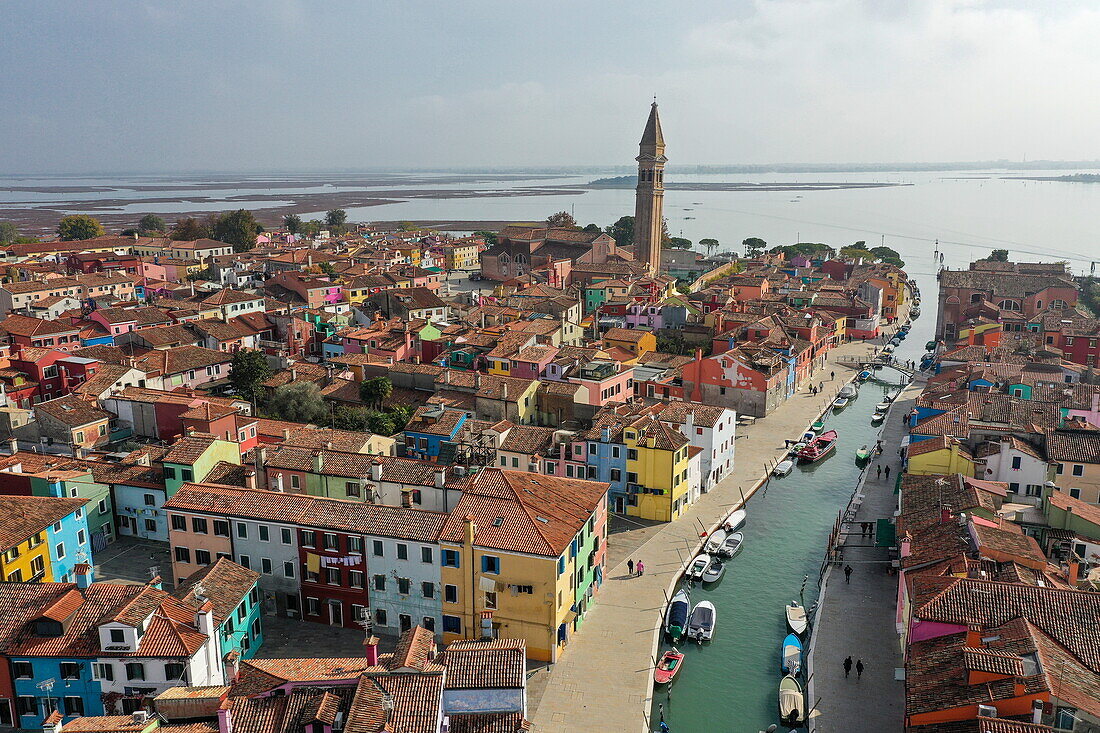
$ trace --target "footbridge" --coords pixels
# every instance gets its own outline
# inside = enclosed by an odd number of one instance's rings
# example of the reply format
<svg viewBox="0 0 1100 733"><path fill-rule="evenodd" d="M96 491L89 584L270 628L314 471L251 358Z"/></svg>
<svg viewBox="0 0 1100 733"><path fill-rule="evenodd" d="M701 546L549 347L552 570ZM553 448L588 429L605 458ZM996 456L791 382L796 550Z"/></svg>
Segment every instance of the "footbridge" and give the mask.
<svg viewBox="0 0 1100 733"><path fill-rule="evenodd" d="M861 358L852 356L839 357L834 361L839 365L849 367L854 369L869 370L873 372L885 368L894 370L903 374L911 379L915 377L918 370L893 362L889 357Z"/></svg>

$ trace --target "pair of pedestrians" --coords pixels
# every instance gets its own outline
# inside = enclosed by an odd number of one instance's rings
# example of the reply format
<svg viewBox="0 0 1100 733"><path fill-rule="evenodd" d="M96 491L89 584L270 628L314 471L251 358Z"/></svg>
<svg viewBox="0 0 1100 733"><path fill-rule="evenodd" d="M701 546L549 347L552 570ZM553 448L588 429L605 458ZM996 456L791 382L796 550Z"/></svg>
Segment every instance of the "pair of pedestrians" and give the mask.
<svg viewBox="0 0 1100 733"><path fill-rule="evenodd" d="M852 657L848 655L843 663L845 678L850 677L850 672L853 666ZM865 667L860 657L855 664L855 668L857 672L857 679L861 679Z"/></svg>

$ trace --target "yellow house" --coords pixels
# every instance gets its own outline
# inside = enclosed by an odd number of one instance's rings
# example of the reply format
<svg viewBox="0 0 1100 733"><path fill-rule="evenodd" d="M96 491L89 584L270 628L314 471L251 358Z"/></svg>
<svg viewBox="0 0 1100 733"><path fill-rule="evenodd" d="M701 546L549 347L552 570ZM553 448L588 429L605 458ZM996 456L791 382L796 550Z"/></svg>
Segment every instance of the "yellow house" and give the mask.
<svg viewBox="0 0 1100 733"><path fill-rule="evenodd" d="M907 449L907 473L917 475L942 474L960 474L970 477L975 477L975 459L973 453L956 438L948 436L938 436L933 438L910 444Z"/></svg>
<svg viewBox="0 0 1100 733"><path fill-rule="evenodd" d="M393 247L396 252L409 259L410 264L420 266L422 255L421 247L417 244L401 244Z"/></svg>
<svg viewBox="0 0 1100 733"><path fill-rule="evenodd" d="M619 347L639 357L647 353L656 351L656 337L652 332L621 328L611 328L603 336L603 343L606 348Z"/></svg>
<svg viewBox="0 0 1100 733"><path fill-rule="evenodd" d="M445 270L464 270L477 268L479 261L478 241L468 242L464 240L457 240L443 246Z"/></svg>
<svg viewBox="0 0 1100 733"><path fill-rule="evenodd" d="M682 434L650 416L644 416L623 429L623 439L626 449L627 490L629 499L627 509L627 515L657 521L673 521L685 510L690 501L688 480L689 442Z"/></svg>
<svg viewBox="0 0 1100 733"><path fill-rule="evenodd" d="M576 632L602 581L606 542L606 504L609 484L491 468L485 468L470 478L462 488L462 495L440 532L443 643L492 635L525 640L529 658L555 663L571 633Z"/></svg>
<svg viewBox="0 0 1100 733"><path fill-rule="evenodd" d="M0 578L14 582L51 582L55 580L51 563L49 528L82 508L90 500L85 498L67 498L28 496L1 496L0 501L0 513L4 517L0 524Z"/></svg>

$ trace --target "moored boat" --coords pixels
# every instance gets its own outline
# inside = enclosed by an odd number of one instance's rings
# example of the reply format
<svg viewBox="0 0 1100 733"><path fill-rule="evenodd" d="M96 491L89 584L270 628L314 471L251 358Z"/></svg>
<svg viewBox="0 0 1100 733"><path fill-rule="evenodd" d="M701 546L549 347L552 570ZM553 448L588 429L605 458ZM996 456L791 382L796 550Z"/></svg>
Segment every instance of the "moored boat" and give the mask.
<svg viewBox="0 0 1100 733"><path fill-rule="evenodd" d="M795 677L788 675L781 680L779 687L779 710L782 722L789 726L796 726L802 723L805 716L805 702L801 686Z"/></svg>
<svg viewBox="0 0 1100 733"><path fill-rule="evenodd" d="M791 473L795 463L790 459L785 459L779 462L772 471L773 476L779 477L783 477Z"/></svg>
<svg viewBox="0 0 1100 733"><path fill-rule="evenodd" d="M693 580L700 580L711 561L710 555L706 553L701 553L693 559L685 574L689 578Z"/></svg>
<svg viewBox="0 0 1100 733"><path fill-rule="evenodd" d="M820 435L810 444L797 454L800 461L812 463L824 457L833 451L836 447L838 436L836 431L830 430Z"/></svg>
<svg viewBox="0 0 1100 733"><path fill-rule="evenodd" d="M722 545L719 549L718 554L723 557L730 558L736 555L742 548L744 540L744 535L740 532L735 532L728 535Z"/></svg>
<svg viewBox="0 0 1100 733"><path fill-rule="evenodd" d="M806 631L807 627L807 619L805 609L795 601L791 601L785 608L786 621L789 629L795 634L800 635Z"/></svg>
<svg viewBox="0 0 1100 733"><path fill-rule="evenodd" d="M666 622L665 627L668 634L674 641L682 636L685 630L688 616L690 599L686 590L681 589L672 598L666 612Z"/></svg>
<svg viewBox="0 0 1100 733"><path fill-rule="evenodd" d="M704 547L704 552L713 555L721 546L728 534L724 528L718 528L710 534Z"/></svg>
<svg viewBox="0 0 1100 733"><path fill-rule="evenodd" d="M870 459L871 455L871 451L865 443L864 445L857 449L855 456L857 462L864 462Z"/></svg>
<svg viewBox="0 0 1100 733"><path fill-rule="evenodd" d="M833 409L838 410L844 409L848 405L850 401L848 398L842 397L838 397L833 403Z"/></svg>
<svg viewBox="0 0 1100 733"><path fill-rule="evenodd" d="M701 579L703 583L713 583L720 580L725 571L725 567L719 558L716 555L711 557L710 562L702 574Z"/></svg>
<svg viewBox="0 0 1100 733"><path fill-rule="evenodd" d="M858 381L866 381L871 378L872 374L869 370L862 370L857 376Z"/></svg>
<svg viewBox="0 0 1100 733"><path fill-rule="evenodd" d="M871 425L877 425L882 423L886 416L885 412L876 410L873 414L871 418Z"/></svg>
<svg viewBox="0 0 1100 733"><path fill-rule="evenodd" d="M687 637L701 643L712 639L716 621L716 608L710 601L701 601L692 610L688 622Z"/></svg>
<svg viewBox="0 0 1100 733"><path fill-rule="evenodd" d="M925 345L926 350L930 352L934 351L938 343L934 340L929 340Z"/></svg>
<svg viewBox="0 0 1100 733"><path fill-rule="evenodd" d="M889 408L892 402L885 401L877 404L875 408L875 412L886 412Z"/></svg>
<svg viewBox="0 0 1100 733"><path fill-rule="evenodd" d="M729 532L734 532L743 526L747 519L747 511L743 509L737 509L729 514L723 522L723 527Z"/></svg>
<svg viewBox="0 0 1100 733"><path fill-rule="evenodd" d="M854 399L858 394L858 388L854 385L849 383L844 385L838 392L838 396L849 399Z"/></svg>
<svg viewBox="0 0 1100 733"><path fill-rule="evenodd" d="M787 635L784 639L781 645L781 672L795 676L799 675L801 668L801 661L803 648L801 640L798 636L792 633Z"/></svg>
<svg viewBox="0 0 1100 733"><path fill-rule="evenodd" d="M668 684L678 674L683 663L684 655L675 648L665 652L659 660L654 672L654 680L656 684Z"/></svg>
<svg viewBox="0 0 1100 733"><path fill-rule="evenodd" d="M814 433L818 433L823 429L825 424L823 420L818 420L811 424L811 429Z"/></svg>

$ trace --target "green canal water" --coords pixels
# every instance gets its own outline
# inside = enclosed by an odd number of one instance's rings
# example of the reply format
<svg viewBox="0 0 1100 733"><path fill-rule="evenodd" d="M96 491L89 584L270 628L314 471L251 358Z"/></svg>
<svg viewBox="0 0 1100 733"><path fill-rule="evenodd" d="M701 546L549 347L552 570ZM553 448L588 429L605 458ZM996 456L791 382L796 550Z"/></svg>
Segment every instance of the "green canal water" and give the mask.
<svg viewBox="0 0 1100 733"><path fill-rule="evenodd" d="M714 639L701 647L684 641L678 647L686 656L682 670L669 692L663 685L653 691L652 729L657 731L660 719L658 704L664 704L664 718L672 733L707 731L757 732L778 721L777 701L780 672L780 643L787 633L783 607L792 600L799 600L804 576L810 576L803 593L807 608L818 598L818 576L830 531L839 512L846 507L862 471L855 461L855 451L864 444L874 445L880 429L869 424L875 405L883 400L884 383L870 380L861 386L860 395L843 410L827 412L825 430L836 429L839 436L836 452L816 464L798 466L786 477L773 480L748 500L744 550L728 562L724 577L714 586L695 586L691 592L692 604L709 599L718 609ZM918 320L897 354L899 360L919 359L934 327L934 313L926 313ZM882 370L880 378L898 386L904 381L902 375L892 370ZM670 646L666 638L661 640L662 651Z"/></svg>

